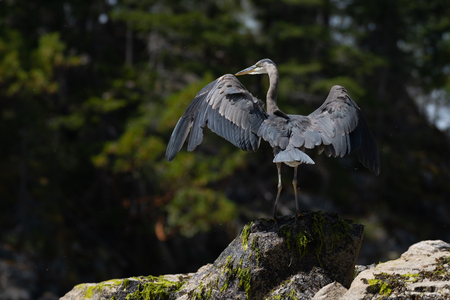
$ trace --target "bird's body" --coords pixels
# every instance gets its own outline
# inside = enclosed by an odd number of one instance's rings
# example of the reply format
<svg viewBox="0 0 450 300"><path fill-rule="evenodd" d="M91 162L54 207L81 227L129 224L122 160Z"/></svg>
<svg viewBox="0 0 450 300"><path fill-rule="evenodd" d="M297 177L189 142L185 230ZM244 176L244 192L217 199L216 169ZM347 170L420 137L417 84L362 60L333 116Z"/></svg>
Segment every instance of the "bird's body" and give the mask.
<svg viewBox="0 0 450 300"><path fill-rule="evenodd" d="M167 160L171 161L180 150L191 130L188 142L188 151L194 150L201 142L203 138L203 129L206 125L214 132L245 151L257 151L261 138L270 143L274 151L275 157L273 161L277 165L279 180L278 191L273 214L275 219L276 207L281 190L281 162L294 168L294 186L297 211L298 215L297 192L297 168L301 163L314 164L313 160L304 152L305 148L310 149L318 147L320 154L323 150L328 156L343 157L359 149L358 157L362 164L378 175L380 168L378 152L375 141L364 116L359 108L342 86L333 86L326 100L317 110L307 116L286 114L277 107L278 72L275 64L270 59L264 59L235 75L254 74L269 74L270 86L266 97L267 112L263 108L263 103L249 93L234 75L228 74L220 77L203 88L189 105L177 124L170 139L166 153Z"/></svg>

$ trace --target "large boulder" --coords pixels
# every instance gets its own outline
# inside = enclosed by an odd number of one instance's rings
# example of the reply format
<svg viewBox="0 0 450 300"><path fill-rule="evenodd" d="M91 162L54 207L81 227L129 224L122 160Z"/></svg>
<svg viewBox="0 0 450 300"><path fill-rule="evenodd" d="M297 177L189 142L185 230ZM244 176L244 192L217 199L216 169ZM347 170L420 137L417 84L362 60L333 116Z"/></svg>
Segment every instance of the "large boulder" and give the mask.
<svg viewBox="0 0 450 300"><path fill-rule="evenodd" d="M78 286L61 299L68 300L84 299L87 293L90 299L141 299L142 295L151 293L153 299L177 299L182 300L195 299L286 299L293 297L300 299L310 299L323 287L334 282L348 288L353 280L355 263L362 242L363 226L344 219L335 214L316 212L308 212L298 218L297 223L292 215L280 218L276 221L260 219L245 225L241 232L212 264L205 265L194 274L159 277L139 277L116 281L110 281L94 285L85 284Z"/></svg>
<svg viewBox="0 0 450 300"><path fill-rule="evenodd" d="M284 293L303 294L309 289L315 293L323 286L335 281L339 282L345 287L349 287L353 279L355 262L358 256L363 236L363 226L343 219L334 214L315 212L300 216L296 224L293 217L282 217L277 223L272 220L257 220L246 225L239 236L225 249L212 265L201 269L190 279L176 295L180 299L190 299L195 295L217 299L263 299L270 296L272 290L276 290L289 284L291 289L284 289ZM321 280L312 280L305 277L319 275L311 270L315 268L320 268Z"/></svg>

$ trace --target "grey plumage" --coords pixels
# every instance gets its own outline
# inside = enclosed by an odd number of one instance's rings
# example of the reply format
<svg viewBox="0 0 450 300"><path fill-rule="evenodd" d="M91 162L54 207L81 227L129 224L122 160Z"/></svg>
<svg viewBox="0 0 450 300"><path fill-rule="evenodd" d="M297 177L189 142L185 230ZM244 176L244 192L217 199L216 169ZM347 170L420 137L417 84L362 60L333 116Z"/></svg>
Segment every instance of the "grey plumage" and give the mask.
<svg viewBox="0 0 450 300"><path fill-rule="evenodd" d="M192 151L202 142L203 136L203 129L205 125L217 134L243 150L248 151L256 151L259 147L260 141L260 137L256 135L257 129L264 119L267 118L267 113L262 109L263 104L261 101L253 97L242 85L234 75L228 74L217 79L206 86L200 91L189 105L175 127L169 142L166 153L167 160L171 161L179 151L186 140L190 129L191 131L188 142L188 151Z"/></svg>
<svg viewBox="0 0 450 300"><path fill-rule="evenodd" d="M277 141L277 137L284 136L289 136L290 139L289 144L300 149L304 147L308 149L312 149L319 146L324 150L327 156L343 157L359 149L358 158L363 165L378 175L380 171L380 166L377 148L372 134L368 126L367 122L360 109L356 104L348 95L345 89L341 86L333 86L325 102L315 111L308 116L292 115L288 115L289 119L282 118L275 115L270 115L261 125L257 134L270 143L272 147L279 147L278 151L284 151L288 145L280 145Z"/></svg>
<svg viewBox="0 0 450 300"><path fill-rule="evenodd" d="M365 118L357 104L351 99L344 87L336 85L332 87L328 96L323 104L308 116L296 115L287 115L278 108L276 101L276 97L278 86L278 72L275 64L269 59L263 59L252 66L237 73L236 75L253 74L269 74L270 86L266 97L267 113L263 108L263 103L250 94L234 75L228 74L217 79L206 86L198 93L179 120L171 136L166 153L167 160L171 161L179 151L186 140L190 131L187 150L192 151L200 144L203 138L203 129L206 125L214 132L245 151L257 151L261 138L270 143L274 150L275 157L273 161L278 167L279 181L281 162L295 168L293 182L297 199L296 181L297 167L301 163L314 164L314 161L302 150L317 148L328 156L343 157L358 150L358 159L366 167L378 175L380 171L380 164L378 151L374 138ZM280 181L273 215L275 217L277 203L281 189ZM298 208L296 199L297 213Z"/></svg>

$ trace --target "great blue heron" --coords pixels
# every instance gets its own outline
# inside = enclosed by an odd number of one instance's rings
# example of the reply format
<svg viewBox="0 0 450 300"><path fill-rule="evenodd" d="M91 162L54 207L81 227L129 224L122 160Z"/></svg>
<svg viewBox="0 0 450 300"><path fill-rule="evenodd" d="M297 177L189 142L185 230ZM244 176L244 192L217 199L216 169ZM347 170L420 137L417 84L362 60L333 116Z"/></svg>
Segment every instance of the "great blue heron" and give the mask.
<svg viewBox="0 0 450 300"><path fill-rule="evenodd" d="M261 138L270 143L273 148L275 157L273 161L277 165L278 175L278 189L272 217L276 220L276 209L282 187L281 180L281 162L294 168L293 186L295 195L296 215L299 215L297 196L297 167L301 164L314 164L313 160L304 152L305 148L310 149L318 147L321 154L324 150L327 156L343 157L359 149L358 158L362 164L378 175L380 171L379 155L375 141L365 118L357 104L352 100L342 86L334 85L324 103L312 113L307 116L286 114L277 107L277 94L279 78L277 68L274 62L269 59L263 59L234 75L255 74L268 74L270 83L266 98L267 112L263 108L263 103L248 92L235 76L228 74L222 76L207 85L200 91L189 105L179 120L171 136L166 153L167 160L171 161L179 151L184 143L191 128L187 151L193 151L203 140L203 129L206 125L214 132L245 151L255 151L259 148Z"/></svg>

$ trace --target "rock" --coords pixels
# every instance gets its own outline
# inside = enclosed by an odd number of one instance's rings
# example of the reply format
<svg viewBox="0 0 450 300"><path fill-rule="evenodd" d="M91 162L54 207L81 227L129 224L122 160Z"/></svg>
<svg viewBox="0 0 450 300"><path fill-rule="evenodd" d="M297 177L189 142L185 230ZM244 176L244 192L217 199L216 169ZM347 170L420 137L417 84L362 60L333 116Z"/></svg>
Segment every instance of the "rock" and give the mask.
<svg viewBox="0 0 450 300"><path fill-rule="evenodd" d="M193 274L179 274L177 275L166 275L157 277L151 276L144 276L121 279L111 280L95 284L91 283L77 285L73 289L59 300L79 300L83 299L98 300L108 300L112 299L119 300L123 300L127 299L127 295L131 299L144 299L143 294L149 299L169 299L171 295L181 287Z"/></svg>
<svg viewBox="0 0 450 300"><path fill-rule="evenodd" d="M309 272L300 272L292 276L272 290L270 294L265 297L265 299L311 299L322 287L327 286L333 281L327 277L328 276L324 270L320 268L314 268ZM345 288L342 289L346 290Z"/></svg>
<svg viewBox="0 0 450 300"><path fill-rule="evenodd" d="M339 300L342 296L344 294L347 292L347 289L337 282L333 282L325 286L316 293L312 299L313 300Z"/></svg>
<svg viewBox="0 0 450 300"><path fill-rule="evenodd" d="M351 284L353 278L355 262L359 252L363 233L363 226L346 221L334 214L317 212L306 214L298 219L297 225L292 217L285 217L278 219L278 226L274 221L258 220L246 225L239 236L234 240L230 244L213 264L202 268L174 295L179 299L209 298L216 299L265 299L277 291L283 294L289 290L283 290L283 285L290 285L289 293L303 294L307 291L316 292L324 285L336 281L347 287ZM306 276L312 269L321 267L323 278L322 284L316 284Z"/></svg>
<svg viewBox="0 0 450 300"><path fill-rule="evenodd" d="M366 300L373 299L450 299L450 244L439 240L437 241L425 241L412 245L407 252L403 253L399 259L390 261L376 265L372 265L369 269L362 271L354 280L350 288L340 299Z"/></svg>
<svg viewBox="0 0 450 300"><path fill-rule="evenodd" d="M213 263L201 267L195 274L139 277L108 281L98 284L88 284L78 285L61 299L66 300L75 300L88 298L93 300L102 299L174 299L182 300L197 299L285 299L294 298L298 299L310 299L323 287L335 281L336 292L342 286L349 287L353 279L355 263L362 242L363 226L343 219L335 214L316 212L309 212L298 218L297 224L291 216L279 218L277 223L272 220L257 220L246 225L240 233Z"/></svg>

